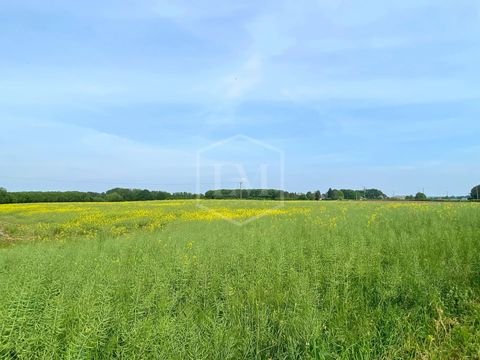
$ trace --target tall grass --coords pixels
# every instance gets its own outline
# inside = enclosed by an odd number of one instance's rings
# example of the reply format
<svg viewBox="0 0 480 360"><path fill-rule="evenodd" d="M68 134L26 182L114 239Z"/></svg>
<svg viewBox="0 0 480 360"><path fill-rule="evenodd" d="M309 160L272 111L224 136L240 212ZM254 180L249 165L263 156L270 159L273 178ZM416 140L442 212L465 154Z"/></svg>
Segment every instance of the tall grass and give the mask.
<svg viewBox="0 0 480 360"><path fill-rule="evenodd" d="M0 358L34 359L41 358L236 359L329 359L480 358L480 207L476 205L400 205L384 203L290 203L286 208L307 207L308 212L282 216L267 216L241 227L222 221L174 221L152 232L138 230L115 238L108 236L70 238L66 241L35 241L0 249ZM9 215L10 227L15 218Z"/></svg>

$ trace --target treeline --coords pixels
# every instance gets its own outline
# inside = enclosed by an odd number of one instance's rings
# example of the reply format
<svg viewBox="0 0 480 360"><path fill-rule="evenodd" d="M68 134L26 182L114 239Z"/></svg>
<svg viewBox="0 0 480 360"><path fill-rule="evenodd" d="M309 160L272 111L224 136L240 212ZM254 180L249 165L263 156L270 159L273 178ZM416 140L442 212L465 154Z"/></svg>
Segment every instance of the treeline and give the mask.
<svg viewBox="0 0 480 360"><path fill-rule="evenodd" d="M163 191L152 191L145 189L137 189L115 188L102 193L92 192L68 191L63 192L59 191L35 192L30 191L26 192L8 192L4 189L0 187L0 203L27 203L70 202L112 202L135 201L189 199L205 198L206 199L236 199L259 200L359 200L367 199L370 200L376 200L388 198L379 190L375 189L361 190L362 191L344 189L340 190L330 189L323 195L319 190L311 192L303 193L291 192L273 189L226 189L212 190L208 191L204 194L197 194L186 192L181 192L171 193Z"/></svg>
<svg viewBox="0 0 480 360"><path fill-rule="evenodd" d="M378 200L387 199L387 196L381 191L377 189L356 190L344 189L339 190L330 188L324 195L319 190L305 193L300 193L271 189L238 189L234 190L228 189L210 190L205 193L205 199L238 199L263 200L278 200L282 199L287 200Z"/></svg>
<svg viewBox="0 0 480 360"><path fill-rule="evenodd" d="M34 203L65 202L110 202L133 201L163 200L178 199L193 199L198 198L196 194L185 192L180 192L172 193L161 191L152 191L144 189L133 189L115 188L103 193L91 192L69 191L51 191L43 192L37 191L15 192L9 192L0 187L0 203Z"/></svg>
<svg viewBox="0 0 480 360"><path fill-rule="evenodd" d="M320 200L321 195L319 191L314 194L309 192L308 194L291 192L273 189L233 189L220 189L218 190L211 190L206 192L204 197L207 199L237 199L260 200L314 200L316 195L318 200Z"/></svg>
<svg viewBox="0 0 480 360"><path fill-rule="evenodd" d="M380 190L376 189L353 190L351 189L341 189L339 190L330 188L325 195L325 200L381 200L389 198Z"/></svg>
<svg viewBox="0 0 480 360"><path fill-rule="evenodd" d="M145 189L137 189L115 188L102 193L92 192L68 191L63 192L57 191L39 192L8 192L5 188L0 188L0 204L11 203L68 202L111 202L134 201L187 199L196 199L200 198L211 199L283 200L386 200L408 200L419 201L432 200L441 201L459 199L464 198L428 198L425 194L420 192L415 195L400 197L388 198L381 190L375 189L354 190L350 189L329 189L324 193L318 190L301 193L272 189L228 189L210 190L203 194L197 194L186 192L179 192L171 193L163 191L153 191ZM480 184L471 190L470 200L480 200Z"/></svg>

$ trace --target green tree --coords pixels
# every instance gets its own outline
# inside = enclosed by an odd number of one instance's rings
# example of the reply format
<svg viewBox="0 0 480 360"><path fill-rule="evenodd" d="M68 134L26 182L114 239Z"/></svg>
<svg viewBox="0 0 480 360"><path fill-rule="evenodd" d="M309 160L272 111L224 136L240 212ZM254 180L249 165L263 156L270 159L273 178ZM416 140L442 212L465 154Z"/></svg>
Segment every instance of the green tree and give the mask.
<svg viewBox="0 0 480 360"><path fill-rule="evenodd" d="M314 194L315 200L317 201L321 200L321 193L318 189Z"/></svg>
<svg viewBox="0 0 480 360"><path fill-rule="evenodd" d="M387 198L387 197L381 190L375 189L367 189L365 192L365 198L371 200L381 200Z"/></svg>
<svg viewBox="0 0 480 360"><path fill-rule="evenodd" d="M125 200L120 193L116 192L111 192L106 195L106 200L112 202L120 202Z"/></svg>
<svg viewBox="0 0 480 360"><path fill-rule="evenodd" d="M1 187L0 188L0 203L6 203L10 202L10 198L8 193L6 189Z"/></svg>
<svg viewBox="0 0 480 360"><path fill-rule="evenodd" d="M340 190L335 190L335 200L343 200L344 198L344 193Z"/></svg>
<svg viewBox="0 0 480 360"><path fill-rule="evenodd" d="M307 200L307 198L305 194L303 193L294 193L294 195L292 199L295 200Z"/></svg>
<svg viewBox="0 0 480 360"><path fill-rule="evenodd" d="M327 193L327 199L330 200L342 200L346 197L344 197L344 193L341 190L333 189L330 188Z"/></svg>
<svg viewBox="0 0 480 360"><path fill-rule="evenodd" d="M136 195L134 199L137 200L142 201L153 200L153 198L151 193L149 190L143 189L145 190L137 190L135 194Z"/></svg>
<svg viewBox="0 0 480 360"><path fill-rule="evenodd" d="M343 192L344 196L345 199L350 200L356 200L361 198L360 194L358 194L358 192L354 190L348 189L342 189L341 191Z"/></svg>
<svg viewBox="0 0 480 360"><path fill-rule="evenodd" d="M478 185L473 188L472 188L470 197L474 200L480 200L480 185Z"/></svg>
<svg viewBox="0 0 480 360"><path fill-rule="evenodd" d="M329 200L333 200L334 192L335 191L331 188L329 188L326 194L326 198Z"/></svg>
<svg viewBox="0 0 480 360"><path fill-rule="evenodd" d="M423 193L422 192L418 192L415 196L415 200L418 201L423 201L427 200L427 196Z"/></svg>

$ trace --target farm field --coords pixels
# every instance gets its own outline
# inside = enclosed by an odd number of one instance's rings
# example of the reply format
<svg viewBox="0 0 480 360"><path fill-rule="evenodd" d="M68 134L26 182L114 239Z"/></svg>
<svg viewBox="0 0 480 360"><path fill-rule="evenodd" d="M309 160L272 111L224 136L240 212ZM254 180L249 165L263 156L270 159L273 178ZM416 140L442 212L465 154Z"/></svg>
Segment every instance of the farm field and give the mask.
<svg viewBox="0 0 480 360"><path fill-rule="evenodd" d="M480 358L480 204L470 203L342 202L289 201L281 209L276 202L246 201L203 201L200 209L195 201L154 201L129 203L85 203L0 205L0 359L60 358L217 359L441 359ZM224 219L243 221L259 215L263 216L240 227Z"/></svg>

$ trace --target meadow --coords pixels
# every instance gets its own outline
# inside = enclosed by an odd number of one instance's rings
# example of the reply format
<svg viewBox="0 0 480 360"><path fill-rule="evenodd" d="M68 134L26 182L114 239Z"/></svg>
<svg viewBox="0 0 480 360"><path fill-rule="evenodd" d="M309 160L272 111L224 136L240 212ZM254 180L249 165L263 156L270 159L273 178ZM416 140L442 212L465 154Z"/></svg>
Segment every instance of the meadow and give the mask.
<svg viewBox="0 0 480 360"><path fill-rule="evenodd" d="M126 203L89 203L0 205L0 359L112 359L442 359L480 359L480 203L332 202L319 201L287 202L284 207L274 209L279 203L256 201L212 201L201 201L201 208L193 201L161 201ZM226 220L243 221L261 215L265 215L240 227Z"/></svg>

